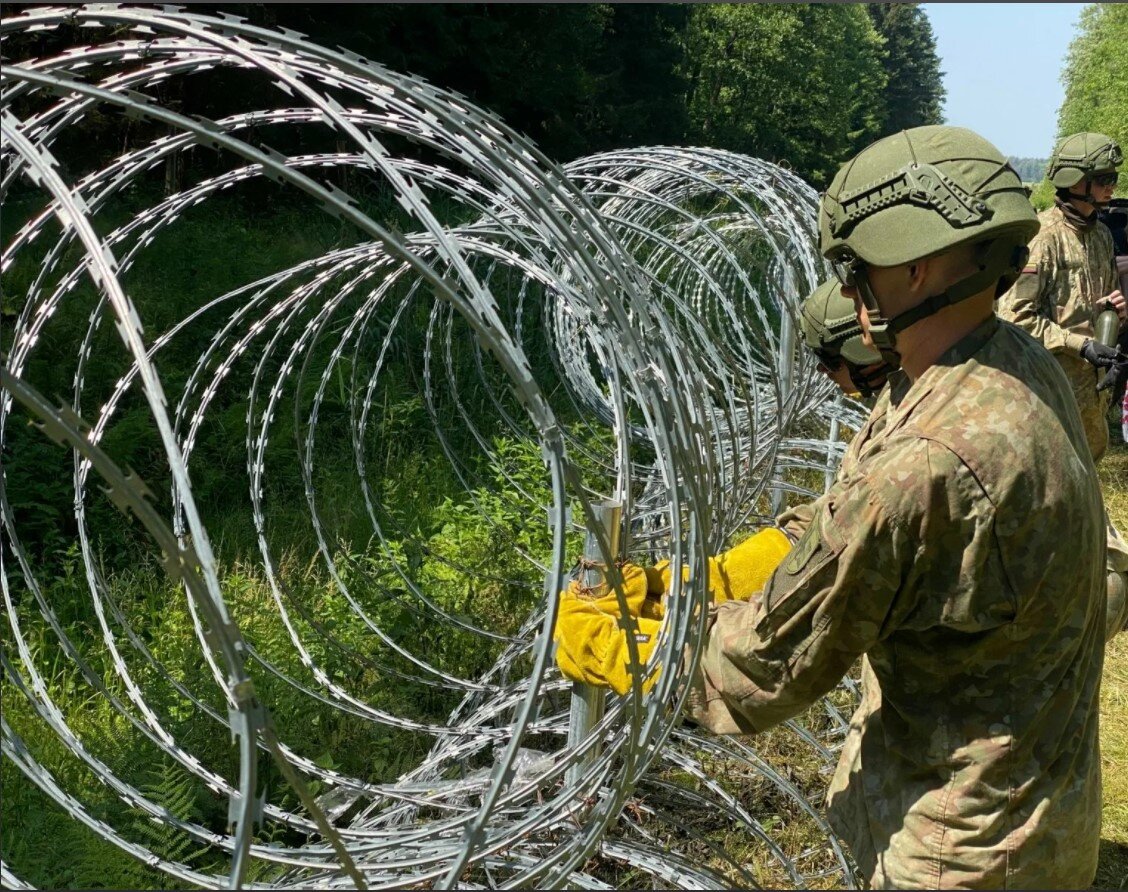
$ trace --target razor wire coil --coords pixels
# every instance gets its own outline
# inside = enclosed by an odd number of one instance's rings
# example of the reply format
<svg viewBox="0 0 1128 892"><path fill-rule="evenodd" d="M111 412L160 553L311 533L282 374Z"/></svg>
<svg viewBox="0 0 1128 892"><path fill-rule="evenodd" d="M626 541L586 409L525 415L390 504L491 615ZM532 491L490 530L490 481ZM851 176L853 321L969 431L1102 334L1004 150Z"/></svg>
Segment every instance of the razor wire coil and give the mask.
<svg viewBox="0 0 1128 892"><path fill-rule="evenodd" d="M594 526L593 504L610 497L624 505L623 557L671 559L674 581L656 659L672 667L701 640L704 560L741 530L768 521L773 493L804 490L796 476L834 468L842 450L824 430L861 419L793 344L796 301L827 274L814 246L812 189L770 163L713 149L654 147L603 153L558 168L519 135L457 95L290 33L181 10L94 5L26 10L0 23L3 42L79 27L87 44L7 65L0 77L4 209L21 222L4 244L3 272L21 285L4 357L0 444L10 448L29 419L71 452L75 540L93 635L76 639L20 526L24 481L7 461L1 488L4 689L22 698L18 725L3 721L4 757L74 819L149 867L199 887L607 886L591 856L688 888L757 882L743 862L683 817L694 809L714 809L758 844L793 884L853 876L836 837L802 791L747 745L678 727L687 661L642 694L641 673L579 746L568 745L567 684L552 667L551 632L580 531ZM167 250L186 221L240 190L290 199L341 222L342 244L203 298L180 319L144 319L134 300L155 245ZM434 438L419 453L439 457L466 499L450 509L507 554L492 567L439 551L409 521L412 498L374 468L395 442L391 401L399 396ZM135 518L140 540L182 598L204 672L175 667L124 590L102 527L107 501ZM52 686L57 654L111 715L132 748L168 763L200 789L229 803L226 826L178 814L141 788L119 753L82 731ZM42 728L128 808L211 852L208 871L166 856L95 812L21 730ZM369 741L397 742L415 763L364 776L286 742L300 717L275 715L265 689L291 696ZM225 520L195 494L225 425L242 429L244 503L258 557L243 578L209 532ZM158 98L169 83L224 72L264 81L282 104L209 119L180 113ZM769 786L819 827L827 846L788 856L774 833L713 775L711 759ZM141 122L147 135L114 157L92 157L66 144L101 116ZM369 532L363 550L341 550L340 487L322 468L352 463L351 497ZM457 608L435 592L446 579L505 593L508 615ZM204 173L138 208L144 184L205 148L215 153ZM826 729L790 724L795 738L829 766L846 723L828 700ZM130 431L156 445L144 481L120 468L107 447ZM184 745L185 716L239 742L237 761ZM64 345L73 388L54 406L34 386ZM304 505L304 578L279 541L294 513L287 497ZM436 628L488 668L475 672L419 645ZM386 200L379 215L340 185L356 181ZM252 612L232 585L237 576L262 596ZM520 517L535 533L522 538L497 517ZM539 473L518 461L530 445L540 453ZM261 789L268 774L293 795ZM341 612L334 625L318 612L328 603ZM5 864L5 886L22 882Z"/></svg>

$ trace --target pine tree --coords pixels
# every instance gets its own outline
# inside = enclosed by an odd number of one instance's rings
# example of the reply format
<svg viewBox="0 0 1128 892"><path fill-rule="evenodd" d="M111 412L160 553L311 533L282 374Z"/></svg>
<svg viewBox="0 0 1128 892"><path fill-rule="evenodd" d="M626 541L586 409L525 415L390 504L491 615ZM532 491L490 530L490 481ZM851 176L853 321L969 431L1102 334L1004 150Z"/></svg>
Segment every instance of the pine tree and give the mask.
<svg viewBox="0 0 1128 892"><path fill-rule="evenodd" d="M882 40L863 8L856 4L701 4L694 4L686 34L686 74L689 85L690 138L702 144L728 149L790 166L816 187L826 186L842 161L879 136L884 113L885 72L881 64Z"/></svg>
<svg viewBox="0 0 1128 892"><path fill-rule="evenodd" d="M882 3L866 5L877 32L885 38L885 54L883 62L889 82L885 90L886 110L882 133L890 133L918 126L942 123L942 107L945 94L934 34L926 13L915 3Z"/></svg>

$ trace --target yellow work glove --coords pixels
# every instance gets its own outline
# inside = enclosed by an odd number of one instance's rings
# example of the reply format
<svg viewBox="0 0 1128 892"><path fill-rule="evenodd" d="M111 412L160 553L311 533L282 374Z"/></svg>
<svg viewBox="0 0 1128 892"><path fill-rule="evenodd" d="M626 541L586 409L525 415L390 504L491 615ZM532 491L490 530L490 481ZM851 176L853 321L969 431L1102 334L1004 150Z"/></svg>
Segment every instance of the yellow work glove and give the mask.
<svg viewBox="0 0 1128 892"><path fill-rule="evenodd" d="M620 626L620 607L618 597L613 590L600 597L589 597L579 582L573 582L562 595L553 635L556 643L556 661L563 674L571 680L599 687L609 687L622 696L631 689L630 658L625 629ZM655 646L664 610L660 600L648 596L647 571L637 565L624 564L620 569L624 582L624 594L630 616L634 617L637 627L635 636L640 664L645 666ZM659 674L655 668L643 684L643 690L648 692Z"/></svg>
<svg viewBox="0 0 1128 892"><path fill-rule="evenodd" d="M776 568L791 549L790 540L780 529L768 528L755 534L722 554L708 559L707 570L707 585L714 604L730 600L747 600L755 593L762 590ZM671 578L668 560L647 571L651 591L668 591ZM688 571L683 569L683 582L688 580Z"/></svg>
<svg viewBox="0 0 1128 892"><path fill-rule="evenodd" d="M601 597L589 597L580 583L574 582L562 594L554 633L557 663L564 675L574 681L612 689L621 695L631 690L630 657L625 631L620 624L620 604L615 592L611 591ZM777 566L790 551L790 539L778 529L770 528L758 533L726 552L708 560L708 587L714 603L737 599L745 600L764 587ZM637 624L636 641L640 663L645 666L655 647L664 609L661 597L668 589L670 580L669 561L650 568L625 563L621 568L628 611ZM648 692L657 679L661 667L654 667L643 683L643 690Z"/></svg>

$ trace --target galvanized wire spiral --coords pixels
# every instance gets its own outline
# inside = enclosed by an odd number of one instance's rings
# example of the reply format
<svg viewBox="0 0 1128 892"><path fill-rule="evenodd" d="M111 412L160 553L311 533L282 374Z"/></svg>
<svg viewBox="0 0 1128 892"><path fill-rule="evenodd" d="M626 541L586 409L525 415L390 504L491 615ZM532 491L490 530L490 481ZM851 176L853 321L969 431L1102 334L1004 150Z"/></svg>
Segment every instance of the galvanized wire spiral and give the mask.
<svg viewBox="0 0 1128 892"><path fill-rule="evenodd" d="M816 806L748 741L712 737L679 724L683 681L703 631L703 560L770 516L786 494L818 488L841 454L832 432L861 418L794 344L795 305L827 272L813 245L814 192L798 178L767 162L709 149L650 148L606 153L556 168L524 139L460 97L293 34L181 10L100 6L30 9L2 21L6 59L13 39L77 28L85 43L2 69L3 189L7 299L16 301L4 344L0 442L9 450L29 420L73 455L74 540L90 636L75 638L20 527L27 482L6 460L1 489L4 693L25 704L3 720L3 755L77 822L176 881L205 887L612 886L634 871L690 889L761 882L737 848L758 847L793 884L852 882L851 868ZM673 589L656 657L666 667L651 692L608 697L605 715L583 740L568 740L569 688L551 660L557 599L603 500L623 505L620 547L597 535L602 560L670 558L692 581ZM181 319L143 318L134 302L153 243L175 252L179 227L226 195L264 188L342 222L338 245L203 300ZM129 535L159 561L188 613L208 682L181 673L108 566L106 504L130 514ZM411 527L413 492L377 472L389 450L442 457L465 497L449 506L450 536L473 535L499 558L488 565L435 549L427 533ZM227 519L193 490L213 469L196 455L230 428L243 457L221 473L244 497L258 558L237 564L213 534ZM81 775L94 777L129 808L212 853L207 871L145 843L126 821L105 820L78 794L73 772L47 766L61 745ZM180 113L159 101L166 84L235 72L280 104L210 119ZM225 828L177 813L134 777L139 752L230 804ZM788 855L777 830L730 789L734 776L772 791L822 828L826 845ZM338 770L345 754L303 752L287 741L296 725L324 715L373 748L370 773ZM115 157L55 156L60 143L102 118L143 121L150 134ZM61 660L81 688L66 695L110 711L128 749L90 738L52 683ZM136 209L136 187L205 148L215 151L209 172ZM829 767L846 722L829 700L824 723L790 725L797 744ZM121 469L108 444L133 435L152 437L159 458L144 480ZM46 356L73 362L73 388L58 406L36 388ZM235 758L192 752L181 740L185 721L239 742ZM342 484L323 470L344 455L352 465L349 495L362 517L339 517ZM428 443L397 441L397 411L421 416ZM308 715L279 714L266 689L308 702ZM724 823L739 839L720 844L689 817ZM452 580L469 593L457 606L435 593ZM389 196L382 216L350 192ZM507 609L479 608L474 593L486 590ZM309 551L290 548L296 514ZM519 458L531 444L540 450L535 474ZM195 357L186 376L166 371L182 356ZM232 579L266 594L246 600ZM312 149L279 151L269 140ZM21 882L5 864L5 886Z"/></svg>

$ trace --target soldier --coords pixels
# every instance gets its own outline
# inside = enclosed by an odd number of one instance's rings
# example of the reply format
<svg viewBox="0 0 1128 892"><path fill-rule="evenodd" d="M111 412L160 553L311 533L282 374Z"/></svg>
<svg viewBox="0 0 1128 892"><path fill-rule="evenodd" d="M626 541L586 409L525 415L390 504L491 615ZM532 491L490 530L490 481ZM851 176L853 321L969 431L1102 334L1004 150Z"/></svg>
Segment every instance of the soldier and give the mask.
<svg viewBox="0 0 1128 892"><path fill-rule="evenodd" d="M830 279L817 287L803 302L800 309L801 328L805 344L818 359L820 370L835 382L846 395L857 395L866 400L873 398L884 385L890 369L877 352L863 343L863 334L851 301L842 295L841 285L836 279Z"/></svg>
<svg viewBox="0 0 1128 892"><path fill-rule="evenodd" d="M830 816L872 887L949 887L1082 888L1094 878L1101 822L1097 707L1104 638L1103 524L1100 492L1078 411L1057 364L1024 333L994 318L992 300L1018 273L1037 222L1017 176L995 148L969 130L924 126L878 141L842 167L823 199L820 211L820 243L858 307L863 328L886 361L902 367L874 408L885 424L855 452L857 461L814 506L802 537L757 599L716 607L690 697L695 717L718 732L757 731L792 716L832 687L863 653L863 697L828 796Z"/></svg>
<svg viewBox="0 0 1128 892"><path fill-rule="evenodd" d="M1104 637L1104 532L1100 491L1080 417L1060 366L1025 333L995 318L992 301L1018 274L1038 224L1020 180L997 149L969 130L942 126L911 129L873 144L841 168L821 202L820 247L837 269L870 342L898 372L890 380L827 495L778 519L798 540L759 594L712 605L687 703L693 718L718 733L756 732L794 716L832 688L861 656L864 693L828 794L830 821L850 846L867 883L874 888L1085 888L1095 874L1100 827L1098 700Z"/></svg>
<svg viewBox="0 0 1128 892"><path fill-rule="evenodd" d="M870 399L881 389L892 369L875 350L864 343L864 336L852 302L843 295L841 284L834 279L820 285L801 305L801 327L806 345L818 357L820 369L837 384L844 393ZM1128 544L1112 523L1106 512L1107 540L1107 584L1106 641L1128 627ZM843 466L848 467L857 459L852 448L843 459ZM804 524L805 513L788 517L790 522ZM874 419L864 429L869 436ZM1128 329L1126 325L1121 334L1122 342ZM1118 398L1123 391L1112 390ZM1125 365L1114 369L1118 373Z"/></svg>
<svg viewBox="0 0 1128 892"><path fill-rule="evenodd" d="M999 301L999 315L1028 331L1054 354L1067 376L1081 412L1087 441L1096 462L1104 455L1109 441L1107 415L1111 399L1123 399L1122 381L1126 373L1126 360L1115 349L1093 341L1095 319L1099 311L1111 305L1122 320L1122 337L1128 333L1128 303L1120 289L1112 232L1097 217L1111 200L1123 156L1119 145L1107 135L1087 132L1067 136L1059 142L1049 162L1047 176L1057 189L1054 206L1038 216L1043 227L1031 244L1031 254L1017 282ZM1128 623L1128 546L1107 517L1107 635L1111 638Z"/></svg>
<svg viewBox="0 0 1128 892"><path fill-rule="evenodd" d="M1128 303L1120 290L1111 231L1097 219L1099 210L1110 202L1123 156L1119 145L1106 135L1086 132L1067 136L1059 142L1050 159L1047 176L1056 188L1055 205L1040 215L1041 230L1032 243L1030 257L1013 287L999 301L999 315L1029 332L1054 354L1068 377L1076 397L1092 454L1098 462L1107 449L1109 393L1097 393L1100 371L1115 366L1118 352L1093 340L1096 314L1107 305L1115 308L1122 322L1128 318Z"/></svg>

